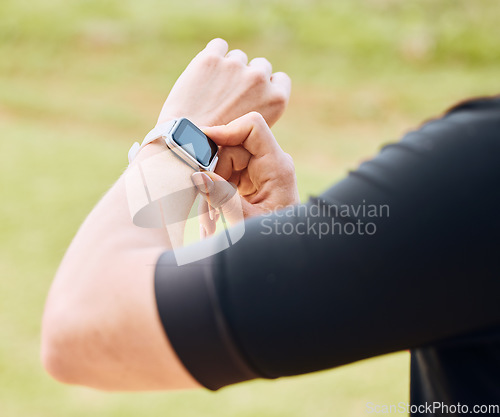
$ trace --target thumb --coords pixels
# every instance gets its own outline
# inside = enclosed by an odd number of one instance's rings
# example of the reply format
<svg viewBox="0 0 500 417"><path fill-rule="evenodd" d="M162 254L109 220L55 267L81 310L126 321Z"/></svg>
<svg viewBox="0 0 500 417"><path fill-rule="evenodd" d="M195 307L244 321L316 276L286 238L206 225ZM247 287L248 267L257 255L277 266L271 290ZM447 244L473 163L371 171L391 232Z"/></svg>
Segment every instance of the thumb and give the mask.
<svg viewBox="0 0 500 417"><path fill-rule="evenodd" d="M205 171L205 172L194 172L191 177L194 184L202 196L207 201L209 205L221 211L231 225L243 220L246 214L254 211L252 205L240 197L235 186L218 175L212 172Z"/></svg>

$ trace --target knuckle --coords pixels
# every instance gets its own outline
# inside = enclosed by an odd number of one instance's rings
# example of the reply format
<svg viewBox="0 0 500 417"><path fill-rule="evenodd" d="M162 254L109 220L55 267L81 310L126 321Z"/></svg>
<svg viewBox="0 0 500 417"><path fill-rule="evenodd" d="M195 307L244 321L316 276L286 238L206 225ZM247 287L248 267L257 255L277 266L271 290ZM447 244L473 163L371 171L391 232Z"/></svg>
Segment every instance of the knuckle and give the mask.
<svg viewBox="0 0 500 417"><path fill-rule="evenodd" d="M295 168L292 156L284 151L284 159L282 169L281 171L287 176L292 175L295 173Z"/></svg>
<svg viewBox="0 0 500 417"><path fill-rule="evenodd" d="M287 73L283 72L280 71L273 74L274 77L279 77L284 81L291 82L291 79Z"/></svg>
<svg viewBox="0 0 500 417"><path fill-rule="evenodd" d="M291 164L289 165L287 165L283 171L287 177L290 177L295 175L295 169L293 165Z"/></svg>
<svg viewBox="0 0 500 417"><path fill-rule="evenodd" d="M204 66L209 68L217 66L221 60L221 57L216 54L212 53L206 53L208 54L204 54L201 58L201 64Z"/></svg>
<svg viewBox="0 0 500 417"><path fill-rule="evenodd" d="M215 38L211 41L214 42L221 44L223 46L228 46L228 45L227 41L222 38L218 37L219 38Z"/></svg>
<svg viewBox="0 0 500 417"><path fill-rule="evenodd" d="M243 50L239 49L234 49L230 51L229 51L227 55L229 56L234 55L241 56L245 56L246 58L246 54Z"/></svg>
<svg viewBox="0 0 500 417"><path fill-rule="evenodd" d="M227 51L228 45L227 41L221 38L215 38L208 42L206 49L211 47L221 49L221 50L226 49Z"/></svg>
<svg viewBox="0 0 500 417"><path fill-rule="evenodd" d="M248 112L248 117L253 124L256 125L261 125L264 123L266 123L264 117L259 112L253 111L249 113Z"/></svg>
<svg viewBox="0 0 500 417"><path fill-rule="evenodd" d="M224 61L226 68L227 68L231 71L237 71L243 68L244 64L238 59L230 57L224 60L226 61Z"/></svg>
<svg viewBox="0 0 500 417"><path fill-rule="evenodd" d="M264 84L268 81L268 77L266 73L261 69L253 69L249 71L249 77L252 85L258 86Z"/></svg>
<svg viewBox="0 0 500 417"><path fill-rule="evenodd" d="M272 104L276 106L283 107L287 104L288 100L288 94L282 89L277 89L273 92L272 97Z"/></svg>
<svg viewBox="0 0 500 417"><path fill-rule="evenodd" d="M252 63L256 64L260 64L260 65L272 67L272 66L269 60L264 57L257 57L252 60Z"/></svg>

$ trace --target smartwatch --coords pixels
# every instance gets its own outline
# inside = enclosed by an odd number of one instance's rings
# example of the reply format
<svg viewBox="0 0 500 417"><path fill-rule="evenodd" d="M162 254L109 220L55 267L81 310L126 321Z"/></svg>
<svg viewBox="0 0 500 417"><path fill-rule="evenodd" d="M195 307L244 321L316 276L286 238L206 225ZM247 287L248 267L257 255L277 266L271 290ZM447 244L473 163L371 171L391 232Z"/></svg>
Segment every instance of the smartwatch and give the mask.
<svg viewBox="0 0 500 417"><path fill-rule="evenodd" d="M144 139L141 145L137 142L133 144L129 151L128 155L129 163L131 163L141 149L150 143L158 139L163 139L167 147L191 167L198 170L214 171L218 160L218 146L193 123L186 118L178 118L159 125L150 131Z"/></svg>

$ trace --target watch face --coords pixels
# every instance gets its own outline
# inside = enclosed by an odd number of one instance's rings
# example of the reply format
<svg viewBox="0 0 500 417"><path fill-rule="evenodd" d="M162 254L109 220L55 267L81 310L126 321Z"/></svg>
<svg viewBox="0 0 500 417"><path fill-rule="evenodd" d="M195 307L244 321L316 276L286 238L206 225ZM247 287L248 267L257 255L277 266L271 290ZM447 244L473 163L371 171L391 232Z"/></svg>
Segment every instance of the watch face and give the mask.
<svg viewBox="0 0 500 417"><path fill-rule="evenodd" d="M172 134L172 139L189 154L200 164L205 167L209 166L215 156L216 156L218 149L217 145L200 130L200 129L187 119L182 119Z"/></svg>

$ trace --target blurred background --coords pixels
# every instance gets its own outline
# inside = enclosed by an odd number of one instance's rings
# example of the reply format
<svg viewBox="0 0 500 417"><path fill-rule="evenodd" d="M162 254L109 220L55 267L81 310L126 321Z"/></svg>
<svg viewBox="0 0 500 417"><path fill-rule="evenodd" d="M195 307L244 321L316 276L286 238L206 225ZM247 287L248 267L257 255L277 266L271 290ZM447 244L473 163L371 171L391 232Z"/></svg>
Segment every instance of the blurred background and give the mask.
<svg viewBox="0 0 500 417"><path fill-rule="evenodd" d="M367 413L366 403L387 404L408 401L409 355L405 352L372 359L329 371L275 381L258 381L227 388L217 393L205 392L106 394L88 389L59 385L44 374L39 361L39 334L44 298L61 257L82 220L126 166L128 146L145 135L153 125L172 84L189 61L213 37L224 37L232 48L243 48L250 57L267 56L277 70L286 71L294 81L289 110L273 130L282 147L295 158L302 200L322 190L372 154L384 143L398 139L401 135L465 97L498 93L500 51L500 3L496 0L329 0L205 0L176 2L155 0L0 0L0 417L161 416L359 416Z"/></svg>

